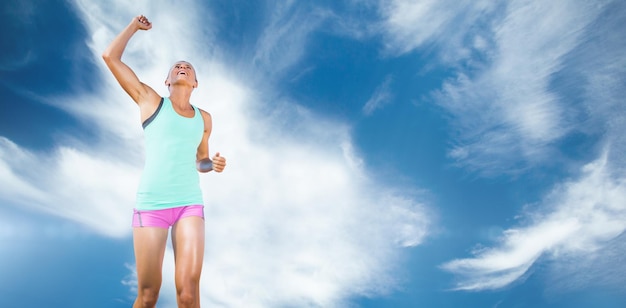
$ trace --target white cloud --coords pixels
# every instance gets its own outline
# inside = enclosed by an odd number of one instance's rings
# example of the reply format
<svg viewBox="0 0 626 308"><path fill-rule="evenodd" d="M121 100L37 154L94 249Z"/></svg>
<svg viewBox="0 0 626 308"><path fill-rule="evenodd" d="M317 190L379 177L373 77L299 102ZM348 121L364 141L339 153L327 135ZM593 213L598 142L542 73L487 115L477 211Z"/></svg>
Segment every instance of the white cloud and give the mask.
<svg viewBox="0 0 626 308"><path fill-rule="evenodd" d="M489 52L492 62L479 72L460 72L456 80L446 82L436 99L454 116L459 146L449 152L462 165L485 174L504 174L543 164L566 164L556 147L559 140L573 132L582 132L594 140L593 145L604 144L607 150L595 161L579 168L581 175L576 179L565 180L531 210L521 215L524 220L520 225L503 232L501 239L491 247L477 250L472 258L458 259L444 264L443 268L457 274L460 279L455 288L463 290L497 289L523 279L540 260L551 276L548 281L567 280L576 287L594 285L624 286L620 259L613 257L598 258L599 256L624 254L624 246L612 244L626 229L626 166L623 154L626 112L620 107L623 101L624 65L625 58L612 50L622 50L626 41L608 34L621 27L609 18L596 19L603 10L612 10L605 2L584 6L561 1L510 2L504 19L493 25L496 50ZM565 87L573 80L583 89L580 102L558 98L550 87L555 86L553 77L558 73L566 78ZM611 273L604 279L598 279L598 272ZM572 114L586 114L585 123ZM588 147L586 155L593 155L596 150ZM604 261L590 266L589 262L599 259ZM600 41L607 45L601 48L595 48ZM479 46L485 47L482 42L473 42Z"/></svg>
<svg viewBox="0 0 626 308"><path fill-rule="evenodd" d="M43 202L45 194L29 184L26 178L29 175L32 176L33 170L28 174L29 168L21 167L24 173L21 177L15 172L13 172L14 166L26 166L36 159L33 155L22 149L12 142L4 137L0 137L0 178L3 183L10 183L10 185L0 185L0 196L4 197L5 201L18 201L25 197L33 201ZM41 161L45 161L44 157Z"/></svg>
<svg viewBox="0 0 626 308"><path fill-rule="evenodd" d="M579 179L566 182L556 187L542 200L541 208L525 214L527 225L505 231L500 242L495 247L477 251L475 257L450 261L441 267L458 275L462 278L455 288L462 290L476 290L501 288L521 278L540 257L550 260L565 260L596 252L603 248L606 243L616 238L626 230L626 177L616 178L612 175L605 155L596 161L585 166ZM623 276L618 282L624 284ZM607 267L614 265L606 263Z"/></svg>
<svg viewBox="0 0 626 308"><path fill-rule="evenodd" d="M623 293L626 289L626 283L623 282L626 275L626 262L624 262L624 254L626 251L626 233L622 233L622 235L608 242L602 249L582 254L567 256L551 262L545 275L546 280L546 293L551 294L566 293L586 290L592 288L601 288L608 292L613 292Z"/></svg>
<svg viewBox="0 0 626 308"><path fill-rule="evenodd" d="M128 227L130 223L128 206L133 197L133 191L137 181L138 168L121 161L110 161L105 157L95 155L71 148L61 146L53 153L47 155L30 152L17 146L6 138L0 138L0 169L4 169L2 173L3 186L0 195L3 200L18 206L24 206L81 223L97 232L116 237L128 235Z"/></svg>
<svg viewBox="0 0 626 308"><path fill-rule="evenodd" d="M488 1L475 2L415 1L398 0L389 2L380 2L379 7L382 18L381 27L388 54L399 55L420 49L424 52L435 50L441 63L456 70L456 76L444 81L440 90L433 92L434 100L450 114L455 144L448 154L461 165L482 174L515 173L540 164L549 163L555 154L554 143L577 128L578 123L571 115L577 107L581 113L583 106L566 105L550 90L553 75L563 67L563 60L581 41L585 29L606 6L605 2L581 5L565 1L542 2L512 1L500 6Z"/></svg>
<svg viewBox="0 0 626 308"><path fill-rule="evenodd" d="M393 98L393 94L390 89L390 85L393 79L389 74L384 80L381 85L377 87L372 95L368 100L363 107L363 113L367 116L371 115L375 110L383 108L386 105L390 103Z"/></svg>
<svg viewBox="0 0 626 308"><path fill-rule="evenodd" d="M254 64L258 67L260 75L269 73L270 77L276 74L279 74L290 68L295 64L306 54L309 35L319 27L326 18L330 17L330 13L320 8L292 1L281 1L271 4L271 8L267 10L269 15L267 24L257 42L252 60Z"/></svg>
<svg viewBox="0 0 626 308"><path fill-rule="evenodd" d="M408 53L416 49L429 47L434 44L440 44L444 45L439 52L444 61L456 61L467 56L468 50L463 44L468 32L477 30L482 18L491 13L497 8L497 4L491 1L440 1L430 0L426 1L395 0L391 1L379 1L379 11L382 18L380 29L384 36L385 52L396 56Z"/></svg>
<svg viewBox="0 0 626 308"><path fill-rule="evenodd" d="M130 232L130 216L141 165L142 142L137 110L106 70L99 57L106 46L134 15L145 14L153 23L153 30L136 34L123 56L142 80L166 96L163 80L170 64L181 58L190 60L197 69L200 87L191 100L214 115L214 129L211 139L211 152L220 151L229 161L228 169L224 173L201 175L207 206L207 246L202 284L203 302L215 306L337 306L351 296L380 293L394 287L401 248L418 245L426 237L430 219L419 196L395 190L368 176L357 154L352 151L348 127L313 114L286 99L269 94L274 99L270 104L260 93L272 92L273 88L251 89L209 50L198 46L216 46L203 29L189 27L200 24L210 28L210 22L196 23L196 3L172 4L168 1L110 2L106 4L78 0L76 8L90 35L88 43L98 64L102 90L92 94L69 95L53 103L97 128L99 139L89 144L78 142L71 147L60 143L52 154L42 159L40 153L32 153L3 138L0 147L2 175L9 184L2 188L2 197L26 206L75 221L107 236L128 236ZM161 303L174 303L173 281L165 279ZM273 63L268 43L260 43L259 59L268 65ZM163 277L173 277L173 262L168 248ZM287 42L296 41L300 31L279 34L279 40ZM37 166L44 162L46 166L30 173L21 173L29 166ZM133 273L121 279L123 284L133 287ZM298 56L296 51L293 59L282 62L283 68L294 64ZM271 23L267 29L281 28L281 23ZM267 30L260 42L276 41L268 38ZM294 20L287 23L299 29Z"/></svg>
<svg viewBox="0 0 626 308"><path fill-rule="evenodd" d="M503 172L517 172L527 167L549 162L553 157L554 143L575 128L575 123L568 119L565 109L578 108L572 104L564 105L550 90L551 76L561 68L563 57L573 50L580 41L582 30L598 15L599 9L552 1L554 2L510 3L503 21L493 27L497 51L493 53L493 61L488 68L473 77L460 72L457 79L446 82L436 100L455 117L453 123L457 128L458 145L464 155L458 157L458 148L449 154L463 165L485 174Z"/></svg>
<svg viewBox="0 0 626 308"><path fill-rule="evenodd" d="M397 49L397 53L405 53L421 45L427 40L434 36L443 32L444 26L452 20L455 15L455 11L448 8L445 3L438 1L423 1L419 2L409 1L392 1L387 3L388 7L382 7L382 13L385 18L385 22L387 30L390 35L389 42L389 48ZM421 25L416 28L416 24Z"/></svg>

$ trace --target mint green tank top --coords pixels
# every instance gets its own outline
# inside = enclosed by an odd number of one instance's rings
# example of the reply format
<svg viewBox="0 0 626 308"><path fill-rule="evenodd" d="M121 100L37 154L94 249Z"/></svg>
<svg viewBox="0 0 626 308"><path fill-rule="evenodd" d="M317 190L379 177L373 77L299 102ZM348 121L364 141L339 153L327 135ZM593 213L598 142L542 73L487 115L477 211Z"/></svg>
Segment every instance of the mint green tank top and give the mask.
<svg viewBox="0 0 626 308"><path fill-rule="evenodd" d="M153 210L171 208L189 205L203 205L202 193L199 184L199 176L196 167L196 157L197 149L203 136L204 122L199 109L193 106L195 112L193 118L187 118L180 115L175 111L169 98L162 98L157 111L143 123L145 142L145 164L138 189L135 208L139 210Z"/></svg>

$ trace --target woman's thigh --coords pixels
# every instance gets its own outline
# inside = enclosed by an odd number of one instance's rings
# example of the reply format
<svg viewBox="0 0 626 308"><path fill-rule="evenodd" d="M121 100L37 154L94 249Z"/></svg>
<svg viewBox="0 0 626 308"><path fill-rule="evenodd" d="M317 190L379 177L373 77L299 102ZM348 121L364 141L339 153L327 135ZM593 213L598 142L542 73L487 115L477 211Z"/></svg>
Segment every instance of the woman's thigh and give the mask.
<svg viewBox="0 0 626 308"><path fill-rule="evenodd" d="M168 228L150 227L135 227L133 230L133 238L135 257L137 270L138 286L140 293L142 289L157 289L160 287L162 278L162 269L163 259L167 241L168 232Z"/></svg>
<svg viewBox="0 0 626 308"><path fill-rule="evenodd" d="M190 216L182 218L176 222L172 228L172 240L175 257L176 285L180 287L185 284L198 284L200 277L202 268L205 244L205 231L204 218L197 216Z"/></svg>

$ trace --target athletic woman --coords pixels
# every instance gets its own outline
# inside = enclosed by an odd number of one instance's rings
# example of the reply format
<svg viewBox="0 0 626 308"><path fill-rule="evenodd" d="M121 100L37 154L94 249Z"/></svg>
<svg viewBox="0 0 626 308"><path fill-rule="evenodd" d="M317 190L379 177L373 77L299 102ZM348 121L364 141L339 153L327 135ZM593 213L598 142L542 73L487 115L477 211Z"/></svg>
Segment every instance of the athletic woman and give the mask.
<svg viewBox="0 0 626 308"><path fill-rule="evenodd" d="M121 60L125 48L132 36L139 30L148 30L153 27L144 15L133 18L129 25L115 38L102 55L107 66L121 86L139 107L145 142L145 164L137 194L137 199L133 215L133 238L138 284L138 293L133 307L156 307L162 279L162 264L170 227L175 259L175 279L178 307L200 307L199 285L204 255L204 210L198 172L222 172L226 164L225 158L216 153L210 160L208 142L212 127L212 119L210 114L192 105L189 98L198 84L195 71L190 63L183 61L175 63L171 68L165 82L169 90L169 97L162 97L147 85L141 82L131 68Z"/></svg>

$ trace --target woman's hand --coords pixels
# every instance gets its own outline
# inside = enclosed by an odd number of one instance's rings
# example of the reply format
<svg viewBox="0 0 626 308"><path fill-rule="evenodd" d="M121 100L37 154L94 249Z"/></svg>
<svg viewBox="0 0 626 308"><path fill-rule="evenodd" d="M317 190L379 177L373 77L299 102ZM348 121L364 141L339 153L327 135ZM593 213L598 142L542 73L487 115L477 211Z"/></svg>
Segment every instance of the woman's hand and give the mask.
<svg viewBox="0 0 626 308"><path fill-rule="evenodd" d="M219 173L223 171L226 165L226 160L224 157L220 156L220 154L218 151L215 156L212 159L213 165L213 169L214 171Z"/></svg>
<svg viewBox="0 0 626 308"><path fill-rule="evenodd" d="M136 25L139 30L148 30L152 28L152 24L148 19L148 18L143 15L139 15L133 19L133 23Z"/></svg>

